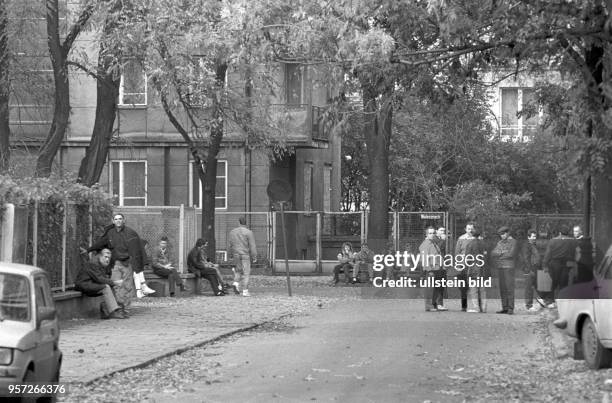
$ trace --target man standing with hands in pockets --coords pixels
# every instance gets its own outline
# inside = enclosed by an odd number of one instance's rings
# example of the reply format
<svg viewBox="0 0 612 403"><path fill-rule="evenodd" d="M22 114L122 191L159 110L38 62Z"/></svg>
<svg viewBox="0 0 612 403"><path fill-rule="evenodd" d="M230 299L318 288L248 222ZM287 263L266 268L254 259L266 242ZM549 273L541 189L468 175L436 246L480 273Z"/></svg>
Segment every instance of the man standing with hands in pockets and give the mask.
<svg viewBox="0 0 612 403"><path fill-rule="evenodd" d="M250 296L248 286L251 269L251 262L255 263L257 259L257 253L255 239L253 233L246 225L246 219L243 217L239 217L239 226L230 231L229 236L229 255L233 257L235 267L233 287L236 291L241 292L244 297Z"/></svg>

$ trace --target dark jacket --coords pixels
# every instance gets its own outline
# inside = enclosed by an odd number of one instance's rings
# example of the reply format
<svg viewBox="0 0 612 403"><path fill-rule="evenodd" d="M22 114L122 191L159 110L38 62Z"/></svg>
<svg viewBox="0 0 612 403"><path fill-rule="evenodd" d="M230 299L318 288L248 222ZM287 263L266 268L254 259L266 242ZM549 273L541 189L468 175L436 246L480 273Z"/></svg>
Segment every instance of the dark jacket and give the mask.
<svg viewBox="0 0 612 403"><path fill-rule="evenodd" d="M189 253L187 259L187 263L188 271L195 274L201 274L199 273L208 274L216 274L216 271L207 264L205 257L203 260L200 250L195 246Z"/></svg>
<svg viewBox="0 0 612 403"><path fill-rule="evenodd" d="M551 261L557 261L564 264L566 262L575 260L575 255L577 243L575 239L562 235L550 240L546 249L543 261L543 265L547 267L550 265Z"/></svg>
<svg viewBox="0 0 612 403"><path fill-rule="evenodd" d="M516 247L516 240L509 236L506 240L500 240L492 251L491 256L495 264L498 269L514 269L516 262L515 263L517 250Z"/></svg>
<svg viewBox="0 0 612 403"><path fill-rule="evenodd" d="M88 262L81 268L76 277L75 282L75 289L86 295L91 296L99 294L107 284L112 287L114 284L110 277L111 274L110 265L106 267L101 266L99 262Z"/></svg>
<svg viewBox="0 0 612 403"><path fill-rule="evenodd" d="M142 246L142 242L136 231L127 226L123 226L120 231L117 231L114 225L106 228L106 232L87 250L89 252L107 247L111 249L112 253L111 267L113 266L113 262L117 260L124 261L128 260L131 265L134 272L139 273L144 270L145 258L145 254Z"/></svg>

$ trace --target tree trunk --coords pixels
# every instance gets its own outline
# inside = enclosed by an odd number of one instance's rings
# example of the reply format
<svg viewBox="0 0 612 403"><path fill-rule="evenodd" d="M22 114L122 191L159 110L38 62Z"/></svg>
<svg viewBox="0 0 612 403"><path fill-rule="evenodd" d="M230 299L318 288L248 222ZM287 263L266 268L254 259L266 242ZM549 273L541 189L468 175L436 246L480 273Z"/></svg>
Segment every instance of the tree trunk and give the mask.
<svg viewBox="0 0 612 403"><path fill-rule="evenodd" d="M202 196L202 219L201 223L202 231L202 237L208 241L207 255L215 261L216 253L215 226L215 194L217 170L217 156L220 150L224 127L223 120L222 106L223 98L223 88L227 71L227 64L223 62L219 62L216 67L216 77L217 89L213 103L213 116L211 126L210 141L205 163L205 172L198 172L201 181L203 185Z"/></svg>
<svg viewBox="0 0 612 403"><path fill-rule="evenodd" d="M47 40L54 76L55 91L54 114L51 126L47 137L39 152L35 174L39 177L47 177L51 175L53 161L60 147L68 125L70 113L68 68L67 61L68 54L75 40L93 13L95 6L93 2L87 4L76 21L71 27L62 44L60 40L59 27L59 11L58 0L46 0L46 6Z"/></svg>
<svg viewBox="0 0 612 403"><path fill-rule="evenodd" d="M10 158L10 151L9 144L10 137L9 116L9 91L10 87L9 78L9 62L10 56L8 48L8 19L7 0L0 0L0 172L4 172L7 170Z"/></svg>
<svg viewBox="0 0 612 403"><path fill-rule="evenodd" d="M389 151L392 117L392 104L388 93L382 94L382 99L378 99L378 93L367 87L363 87L364 117L364 125L367 148L367 154L370 171L368 178L369 202L370 213L368 219L368 245L376 253L386 253L389 233L388 201L389 197Z"/></svg>
<svg viewBox="0 0 612 403"><path fill-rule="evenodd" d="M105 55L102 44L98 64L97 93L97 102L94 126L90 143L86 151L85 157L82 159L78 175L78 181L86 186L90 187L99 181L103 169L105 165L112 136L113 127L116 116L118 95L119 95L120 76L116 73L114 78L113 73L109 72L113 58Z"/></svg>

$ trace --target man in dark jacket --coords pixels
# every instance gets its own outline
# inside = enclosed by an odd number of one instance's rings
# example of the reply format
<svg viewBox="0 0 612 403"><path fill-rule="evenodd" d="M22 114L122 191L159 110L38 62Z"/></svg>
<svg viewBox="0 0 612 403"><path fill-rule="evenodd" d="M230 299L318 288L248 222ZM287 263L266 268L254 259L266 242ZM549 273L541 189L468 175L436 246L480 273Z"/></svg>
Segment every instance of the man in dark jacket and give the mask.
<svg viewBox="0 0 612 403"><path fill-rule="evenodd" d="M123 284L117 293L118 301L128 308L133 292L133 285L135 285L137 297L141 298L145 295L151 294L155 292L146 285L144 277L144 271L145 254L143 250L142 242L137 232L131 228L125 225L125 218L122 213L118 213L113 216L113 225L106 228L104 234L86 251L98 250L104 247L109 247L112 251L113 270L111 278L123 280Z"/></svg>
<svg viewBox="0 0 612 403"><path fill-rule="evenodd" d="M547 246L542 263L545 271L547 269L552 279L552 291L555 298L559 290L567 286L569 281L569 270L568 263L574 262L577 244L575 240L569 236L569 228L563 225L559 231L558 236L550 240ZM548 306L554 308L554 303Z"/></svg>
<svg viewBox="0 0 612 403"><path fill-rule="evenodd" d="M125 319L126 317L122 312L115 298L112 288L120 286L122 282L121 280L112 281L110 277L110 269L109 265L111 257L111 252L108 248L104 248L95 255L93 261L86 263L81 269L77 275L75 281L75 289L88 296L98 296L101 292L105 301L101 303L100 310L103 319Z"/></svg>
<svg viewBox="0 0 612 403"><path fill-rule="evenodd" d="M193 249L189 252L187 260L188 271L196 275L196 277L202 277L207 279L210 283L215 296L221 296L225 294L219 284L216 270L214 268L212 263L206 261L206 259L202 259L202 253L204 253L207 243L207 241L199 237Z"/></svg>

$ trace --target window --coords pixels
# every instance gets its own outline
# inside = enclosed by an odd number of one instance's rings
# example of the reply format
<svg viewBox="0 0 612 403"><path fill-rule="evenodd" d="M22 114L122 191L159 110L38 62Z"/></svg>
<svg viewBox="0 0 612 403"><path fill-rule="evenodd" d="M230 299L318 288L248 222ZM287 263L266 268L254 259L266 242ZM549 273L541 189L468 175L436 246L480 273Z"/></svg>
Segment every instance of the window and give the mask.
<svg viewBox="0 0 612 403"><path fill-rule="evenodd" d="M50 290L48 284L43 277L35 277L35 290L36 306L37 308L42 307L52 306L52 299Z"/></svg>
<svg viewBox="0 0 612 403"><path fill-rule="evenodd" d="M527 105L535 101L535 92L533 89L521 88L501 88L501 135L503 140L524 141L534 134L538 123L538 115L529 117L523 115L519 116L519 113L524 110Z"/></svg>
<svg viewBox="0 0 612 403"><path fill-rule="evenodd" d="M128 60L123 67L123 73L120 80L119 97L119 105L126 106L147 106L147 77L139 63L134 60Z"/></svg>
<svg viewBox="0 0 612 403"><path fill-rule="evenodd" d="M304 85L305 67L298 64L285 64L285 78L286 103L289 105L298 105L305 104L304 93Z"/></svg>
<svg viewBox="0 0 612 403"><path fill-rule="evenodd" d="M111 186L112 192L116 199L118 206L147 206L147 166L146 161L111 161Z"/></svg>
<svg viewBox="0 0 612 403"><path fill-rule="evenodd" d="M303 207L305 211L312 211L313 189L313 173L314 169L313 167L313 163L309 162L304 162L304 202Z"/></svg>
<svg viewBox="0 0 612 403"><path fill-rule="evenodd" d="M217 160L217 169L215 193L215 209L227 209L228 203L228 181L227 160ZM200 209L202 205L202 188L201 183L197 174L194 170L193 161L190 161L189 166L189 199L192 206Z"/></svg>
<svg viewBox="0 0 612 403"><path fill-rule="evenodd" d="M227 251L221 250L216 250L216 258L215 262L227 262Z"/></svg>

